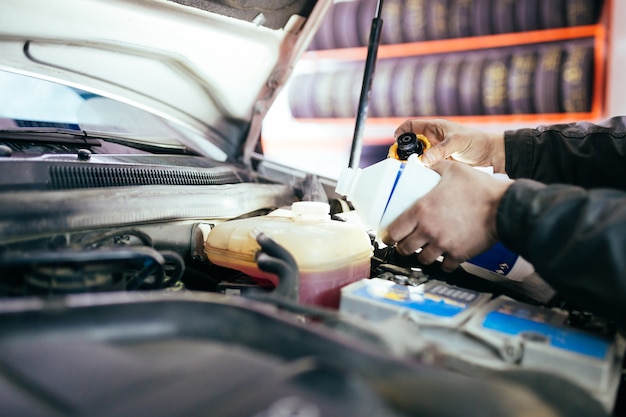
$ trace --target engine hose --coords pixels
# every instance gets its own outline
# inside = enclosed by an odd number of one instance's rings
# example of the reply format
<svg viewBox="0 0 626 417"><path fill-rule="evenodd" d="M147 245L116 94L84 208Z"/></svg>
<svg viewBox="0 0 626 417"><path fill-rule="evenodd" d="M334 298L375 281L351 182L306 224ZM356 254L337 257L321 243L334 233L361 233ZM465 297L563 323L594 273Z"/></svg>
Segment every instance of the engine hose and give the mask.
<svg viewBox="0 0 626 417"><path fill-rule="evenodd" d="M104 244L108 239L125 236L132 236L138 239L146 246L153 247L153 242L151 237L147 233L134 229L122 229L120 230L115 230L99 234L88 240L76 242L76 246L81 249L88 249L94 247L98 247Z"/></svg>
<svg viewBox="0 0 626 417"><path fill-rule="evenodd" d="M129 291L138 289L150 276L155 276L155 281L153 287L158 288L162 287L164 279L164 275L163 264L159 262L156 258L145 259L143 269L140 271L138 273L132 280L127 283L126 288Z"/></svg>
<svg viewBox="0 0 626 417"><path fill-rule="evenodd" d="M170 266L171 270L169 278L169 282L174 283L181 281L185 271L185 262L182 256L177 253L173 251L164 250L160 252L164 259L166 266Z"/></svg>
<svg viewBox="0 0 626 417"><path fill-rule="evenodd" d="M262 271L272 273L278 276L278 285L272 294L292 300L298 301L299 297L299 276L298 267L294 258L288 251L268 236L260 232L256 237L257 243L261 246L261 250L256 253L256 261L258 266Z"/></svg>
<svg viewBox="0 0 626 417"><path fill-rule="evenodd" d="M145 247L116 247L114 248L102 248L90 250L44 250L27 252L21 251L4 252L0 254L0 273L10 274L9 272L20 274L27 273L34 268L50 267L54 276L55 268L61 267L72 270L81 271L88 266L90 272L99 271L107 271L120 273L130 271L137 271L125 286L126 291L139 288L150 276L154 277L154 288L159 288L163 286L165 260L162 254L153 248ZM173 262L177 262L169 254L168 258ZM181 269L180 264L176 269Z"/></svg>

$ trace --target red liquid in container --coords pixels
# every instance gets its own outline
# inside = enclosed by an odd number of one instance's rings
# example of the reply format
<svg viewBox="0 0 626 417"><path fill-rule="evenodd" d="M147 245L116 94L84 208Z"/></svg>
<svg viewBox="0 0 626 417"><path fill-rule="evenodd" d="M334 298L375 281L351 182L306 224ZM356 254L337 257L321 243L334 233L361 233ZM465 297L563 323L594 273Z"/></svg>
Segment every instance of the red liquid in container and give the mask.
<svg viewBox="0 0 626 417"><path fill-rule="evenodd" d="M337 308L339 304L340 292L341 287L361 279L369 277L372 248L368 234L363 228L354 224L331 220L328 214L329 207L327 203L300 202L294 204L291 211L287 211L280 215L272 215L228 221L217 225L211 230L204 246L207 257L215 264L240 271L260 281L267 280L276 285L278 279L275 275L258 270L255 260L255 254L260 249L255 237L258 233L263 232L287 250L294 258L298 266L299 274L299 302L310 305L316 305Z"/></svg>

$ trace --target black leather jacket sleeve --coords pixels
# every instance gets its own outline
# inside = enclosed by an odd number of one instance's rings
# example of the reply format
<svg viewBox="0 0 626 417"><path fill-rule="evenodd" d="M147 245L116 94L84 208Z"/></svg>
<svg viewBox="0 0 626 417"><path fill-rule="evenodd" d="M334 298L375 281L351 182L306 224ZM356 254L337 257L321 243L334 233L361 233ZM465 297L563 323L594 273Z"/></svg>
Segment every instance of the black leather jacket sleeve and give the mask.
<svg viewBox="0 0 626 417"><path fill-rule="evenodd" d="M601 124L578 123L544 126L534 129L523 129L505 132L506 173L512 178L528 178L548 184L555 183L563 183L577 185L587 188L607 187L620 189L626 192L626 117L614 117Z"/></svg>
<svg viewBox="0 0 626 417"><path fill-rule="evenodd" d="M518 179L506 192L499 206L497 217L497 230L502 243L531 262L539 274L563 296L577 305L616 321L621 328L626 329L626 191L626 131L622 118L615 118L603 125L581 124L560 125L505 133L506 169L510 177Z"/></svg>

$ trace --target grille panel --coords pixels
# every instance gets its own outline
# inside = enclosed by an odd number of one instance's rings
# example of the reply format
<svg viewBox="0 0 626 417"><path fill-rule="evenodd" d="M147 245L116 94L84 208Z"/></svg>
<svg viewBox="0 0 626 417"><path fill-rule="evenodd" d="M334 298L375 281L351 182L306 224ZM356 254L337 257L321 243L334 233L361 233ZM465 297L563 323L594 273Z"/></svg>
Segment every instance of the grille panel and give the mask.
<svg viewBox="0 0 626 417"><path fill-rule="evenodd" d="M96 167L74 166L51 166L50 171L50 180L48 188L57 190L64 189L150 185L217 185L237 183L243 182L237 172L231 169L222 167L206 169L185 169L175 168L171 169L139 167Z"/></svg>

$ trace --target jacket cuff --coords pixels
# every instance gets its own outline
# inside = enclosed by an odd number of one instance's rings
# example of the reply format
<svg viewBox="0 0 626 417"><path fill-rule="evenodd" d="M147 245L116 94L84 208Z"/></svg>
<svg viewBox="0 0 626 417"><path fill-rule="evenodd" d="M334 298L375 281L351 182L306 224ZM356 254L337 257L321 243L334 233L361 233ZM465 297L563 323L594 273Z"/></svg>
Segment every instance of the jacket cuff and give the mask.
<svg viewBox="0 0 626 417"><path fill-rule="evenodd" d="M530 223L532 219L533 203L538 192L547 186L543 184L532 180L522 179L514 182L506 191L502 198L497 211L496 224L498 236L501 242L508 248L524 257L528 256L525 242L528 241L530 232L532 228Z"/></svg>
<svg viewBox="0 0 626 417"><path fill-rule="evenodd" d="M535 129L526 128L513 131L505 131L504 135L505 151L505 171L510 178L532 178L534 162L534 153L535 137L540 133Z"/></svg>

